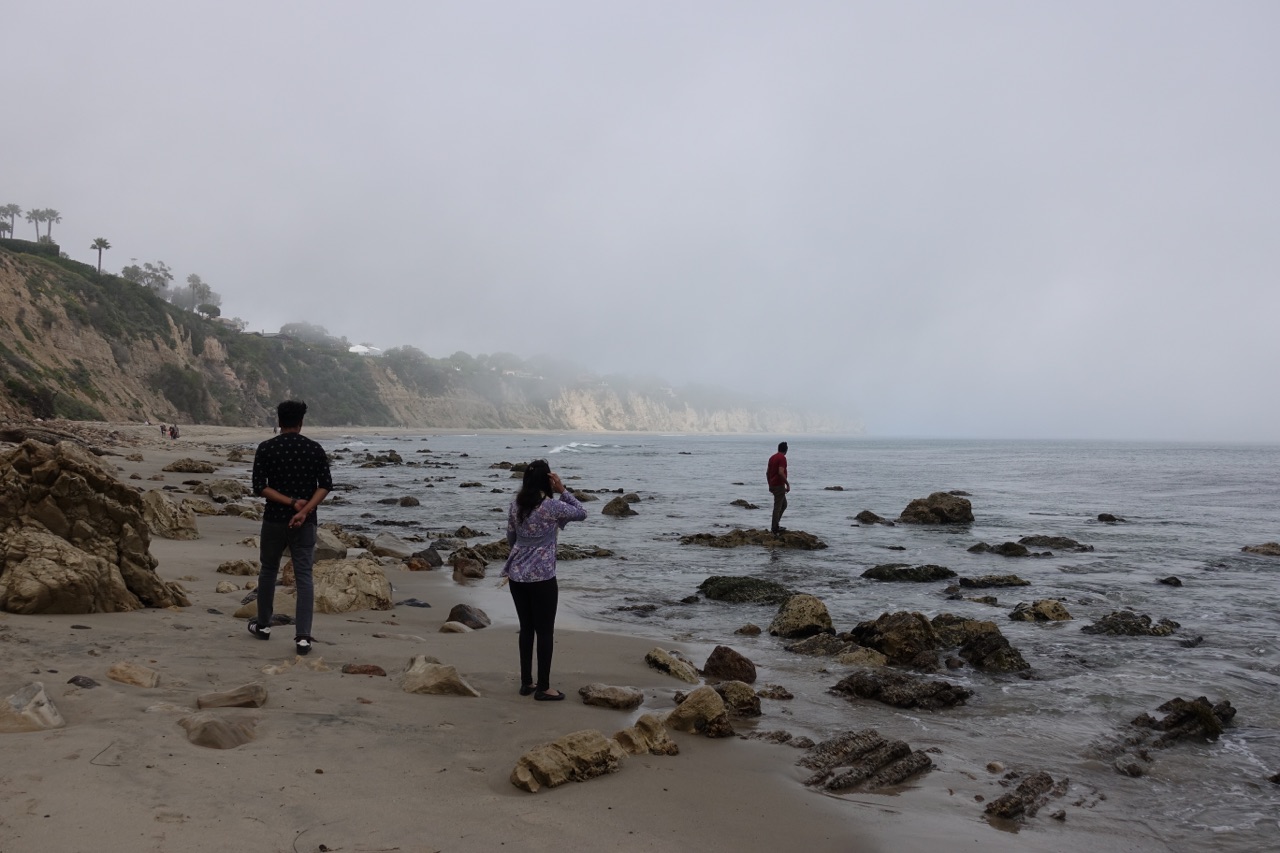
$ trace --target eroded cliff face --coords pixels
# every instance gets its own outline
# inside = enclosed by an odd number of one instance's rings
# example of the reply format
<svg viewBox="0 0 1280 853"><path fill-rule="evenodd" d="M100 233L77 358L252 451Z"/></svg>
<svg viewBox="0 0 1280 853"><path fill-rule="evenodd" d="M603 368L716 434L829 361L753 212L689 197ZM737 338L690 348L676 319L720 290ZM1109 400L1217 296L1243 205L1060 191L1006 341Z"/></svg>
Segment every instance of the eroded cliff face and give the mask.
<svg viewBox="0 0 1280 853"><path fill-rule="evenodd" d="M334 397L322 404L330 413L347 404L340 417L317 423L457 429L528 429L533 430L793 433L847 430L849 425L781 409L739 408L699 409L674 399L637 393L621 393L604 386L562 388L552 399L534 398L515 380L488 384L484 395L463 388L432 396L408 387L379 359L330 358L327 367L305 362L309 346L259 338L252 356L231 356L219 333L244 354L246 341L199 318L158 304L152 296L133 302L148 310L133 317L110 299L138 296L117 280L110 288L94 277L83 278L38 258L0 250L0 416L33 415L33 406L55 407L62 416L118 421L191 422L260 425L270 422L274 403L288 396L308 397L305 388ZM342 397L341 387L374 393ZM324 370L342 371L345 387Z"/></svg>

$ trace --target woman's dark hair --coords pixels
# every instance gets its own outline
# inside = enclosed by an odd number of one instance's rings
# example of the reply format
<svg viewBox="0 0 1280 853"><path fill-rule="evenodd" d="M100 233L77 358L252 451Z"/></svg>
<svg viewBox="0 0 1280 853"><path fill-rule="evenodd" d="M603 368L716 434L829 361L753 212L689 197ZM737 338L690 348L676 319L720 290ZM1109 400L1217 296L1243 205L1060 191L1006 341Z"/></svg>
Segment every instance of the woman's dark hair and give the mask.
<svg viewBox="0 0 1280 853"><path fill-rule="evenodd" d="M523 475L522 486L515 499L517 507L517 523L522 523L527 519L531 512L539 506L544 498L551 494L550 467L546 460L538 459L529 463Z"/></svg>

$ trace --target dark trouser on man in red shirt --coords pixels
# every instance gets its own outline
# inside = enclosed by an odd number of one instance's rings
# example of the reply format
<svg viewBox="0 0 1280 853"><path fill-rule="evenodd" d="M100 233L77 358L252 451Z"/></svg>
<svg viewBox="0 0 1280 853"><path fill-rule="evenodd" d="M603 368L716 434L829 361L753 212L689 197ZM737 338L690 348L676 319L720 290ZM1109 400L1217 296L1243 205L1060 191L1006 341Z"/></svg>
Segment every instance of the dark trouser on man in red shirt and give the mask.
<svg viewBox="0 0 1280 853"><path fill-rule="evenodd" d="M788 505L786 494L786 490L784 486L778 486L770 489L774 497L771 532L776 534L782 530L780 526L780 520Z"/></svg>

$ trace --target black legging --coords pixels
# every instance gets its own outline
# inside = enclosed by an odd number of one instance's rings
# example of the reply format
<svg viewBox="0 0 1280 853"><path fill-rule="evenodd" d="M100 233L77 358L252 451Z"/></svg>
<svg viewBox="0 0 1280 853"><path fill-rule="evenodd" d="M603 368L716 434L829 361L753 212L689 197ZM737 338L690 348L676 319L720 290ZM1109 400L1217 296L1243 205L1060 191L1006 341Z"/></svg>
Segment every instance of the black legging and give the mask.
<svg viewBox="0 0 1280 853"><path fill-rule="evenodd" d="M522 686L534 683L532 677L532 660L536 634L537 642L538 676L534 689L541 691L548 690L553 647L553 636L558 597L558 588L556 578L543 581L525 582L511 581L509 585L513 601L520 622L519 645Z"/></svg>

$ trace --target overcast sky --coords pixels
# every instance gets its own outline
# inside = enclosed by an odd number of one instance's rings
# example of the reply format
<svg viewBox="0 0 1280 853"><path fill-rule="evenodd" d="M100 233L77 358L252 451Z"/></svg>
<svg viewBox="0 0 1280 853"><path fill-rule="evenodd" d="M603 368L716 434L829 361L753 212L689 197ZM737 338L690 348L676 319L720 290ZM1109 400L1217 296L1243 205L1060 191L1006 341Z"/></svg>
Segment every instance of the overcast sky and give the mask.
<svg viewBox="0 0 1280 853"><path fill-rule="evenodd" d="M380 348L411 344L438 358L455 352L565 355L593 371L657 374L677 383L707 383L855 416L875 435L1280 440L1280 238L1280 2L852 2L270 2L61 2L5 3L0 32L6 74L0 140L0 202L60 210L52 235L71 257L93 262L92 238L108 238L104 269L163 259L181 280L195 271L223 295L223 312L267 331L298 320Z"/></svg>

